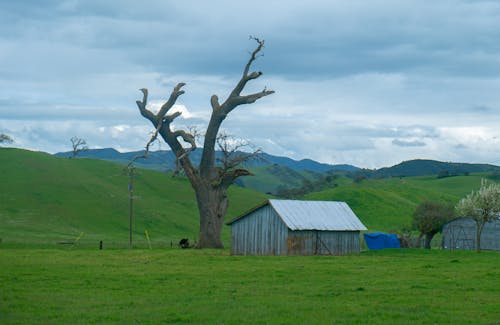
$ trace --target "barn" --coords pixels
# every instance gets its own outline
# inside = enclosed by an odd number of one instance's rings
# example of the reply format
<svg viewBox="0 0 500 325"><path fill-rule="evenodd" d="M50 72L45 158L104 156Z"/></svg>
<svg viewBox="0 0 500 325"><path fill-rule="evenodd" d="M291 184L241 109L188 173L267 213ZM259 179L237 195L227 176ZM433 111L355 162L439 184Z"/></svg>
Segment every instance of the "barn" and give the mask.
<svg viewBox="0 0 500 325"><path fill-rule="evenodd" d="M345 202L319 201L280 200L271 199L227 223L231 228L231 254L238 255L337 255L356 254L360 252L360 231L367 229Z"/></svg>
<svg viewBox="0 0 500 325"><path fill-rule="evenodd" d="M442 235L442 248L452 250L457 249L472 250L476 250L476 222L471 218L457 218L450 221L443 226ZM481 234L481 249L488 250L500 250L500 218L496 219L496 220L486 223Z"/></svg>

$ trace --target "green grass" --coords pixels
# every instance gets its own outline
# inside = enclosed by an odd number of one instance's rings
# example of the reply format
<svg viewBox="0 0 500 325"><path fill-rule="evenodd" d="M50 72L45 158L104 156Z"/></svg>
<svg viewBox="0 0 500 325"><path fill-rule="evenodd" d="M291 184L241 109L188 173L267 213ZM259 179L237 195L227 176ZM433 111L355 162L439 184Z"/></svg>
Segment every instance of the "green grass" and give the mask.
<svg viewBox="0 0 500 325"><path fill-rule="evenodd" d="M363 253L359 256L330 257L320 256L260 257L228 256L227 251L165 249L137 250L44 249L4 249L0 247L0 323L5 324L140 324L365 324L493 324L500 319L500 257L498 252L484 252L480 254L454 251L394 250Z"/></svg>
<svg viewBox="0 0 500 325"><path fill-rule="evenodd" d="M19 246L52 246L59 241L73 240L84 232L80 244L95 247L101 239L108 246L127 247L129 234L129 206L128 177L124 174L122 165L98 160L56 158L47 154L16 149L0 149L0 235L4 245ZM134 236L136 245L146 247L145 230L149 231L153 245L170 245L171 240L176 244L180 238L187 237L192 241L198 237L198 212L193 191L187 179L153 171L138 170L134 185ZM230 189L229 196L230 205L227 216L228 220L264 201L267 196L262 193L235 187ZM229 244L229 230L225 228L223 234L224 243Z"/></svg>
<svg viewBox="0 0 500 325"><path fill-rule="evenodd" d="M343 182L340 186L329 190L307 194L305 199L318 200L346 201L370 231L396 231L411 224L411 218L416 206L426 200L446 202L455 205L463 197L471 191L480 187L481 179L489 174L475 174L468 176L462 176L443 178L439 179L434 176L381 179L371 179L358 183Z"/></svg>

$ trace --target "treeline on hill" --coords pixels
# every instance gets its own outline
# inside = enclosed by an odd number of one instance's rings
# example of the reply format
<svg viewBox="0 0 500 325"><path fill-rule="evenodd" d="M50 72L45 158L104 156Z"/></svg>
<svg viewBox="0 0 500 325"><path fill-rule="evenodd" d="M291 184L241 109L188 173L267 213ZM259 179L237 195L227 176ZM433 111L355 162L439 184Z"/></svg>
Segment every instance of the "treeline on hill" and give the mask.
<svg viewBox="0 0 500 325"><path fill-rule="evenodd" d="M317 175L315 180L306 179L302 179L302 185L298 187L290 187L283 185L278 186L275 195L281 198L291 199L295 199L300 198L309 193L314 192L318 192L324 190L333 188L338 186L337 180L341 175L337 172L331 171L321 174Z"/></svg>
<svg viewBox="0 0 500 325"><path fill-rule="evenodd" d="M275 193L270 193L280 198L289 199L299 199L310 193L323 191L325 190L334 188L339 186L339 178L343 176L351 179L353 183L360 183L364 180L369 179L379 179L396 177L400 178L405 177L412 177L407 175L393 176L388 176L384 177L379 174L373 173L377 170L362 169L350 172L329 171L325 173L315 175L315 179L302 179L302 185L293 187L294 186L279 185ZM469 176L471 172L467 171L460 173L456 171L451 172L443 171L434 176L438 179L455 176ZM485 175L486 178L495 181L500 181L500 171L494 170ZM418 175L421 176L430 176L428 175Z"/></svg>

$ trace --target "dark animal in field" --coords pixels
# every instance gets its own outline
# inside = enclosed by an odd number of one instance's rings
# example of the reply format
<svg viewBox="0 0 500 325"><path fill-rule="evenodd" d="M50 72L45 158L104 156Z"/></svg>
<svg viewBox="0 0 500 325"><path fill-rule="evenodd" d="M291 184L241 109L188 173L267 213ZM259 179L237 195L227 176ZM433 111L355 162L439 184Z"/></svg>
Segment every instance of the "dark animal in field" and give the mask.
<svg viewBox="0 0 500 325"><path fill-rule="evenodd" d="M184 249L186 248L190 248L190 246L188 238L182 238L179 242L179 246Z"/></svg>

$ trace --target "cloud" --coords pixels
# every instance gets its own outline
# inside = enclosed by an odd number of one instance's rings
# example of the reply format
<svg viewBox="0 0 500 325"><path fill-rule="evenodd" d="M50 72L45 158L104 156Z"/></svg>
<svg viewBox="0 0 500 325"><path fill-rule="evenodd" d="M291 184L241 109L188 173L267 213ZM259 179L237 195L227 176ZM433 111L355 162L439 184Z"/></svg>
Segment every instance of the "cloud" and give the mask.
<svg viewBox="0 0 500 325"><path fill-rule="evenodd" d="M492 1L448 0L437 2L383 0L342 2L332 1L295 2L286 4L259 0L250 3L221 1L201 2L150 1L147 6L137 1L125 0L119 4L94 0L48 0L41 6L36 1L12 1L3 3L0 20L0 128L14 136L18 145L52 152L64 150L70 137L76 135L86 138L90 146L141 149L153 127L138 112L135 101L141 98L140 88L149 88L150 106L156 109L166 101L173 87L179 82L186 82L186 93L178 99L176 108L184 114L175 121L175 129L196 125L203 129L211 115L210 96L216 93L223 102L239 79L254 42L248 39L249 34L265 38L267 47L252 67L265 73L262 77L249 83L245 94L272 88L276 93L253 104L239 107L224 120L223 129L247 140L271 153L338 163L354 163L364 167L375 167L419 157L448 160L491 161L498 159L498 117L500 113L500 48L497 43L500 4Z"/></svg>
<svg viewBox="0 0 500 325"><path fill-rule="evenodd" d="M397 146L404 147L421 147L426 146L425 142L420 141L416 140L408 140L394 139L392 142L392 144Z"/></svg>

